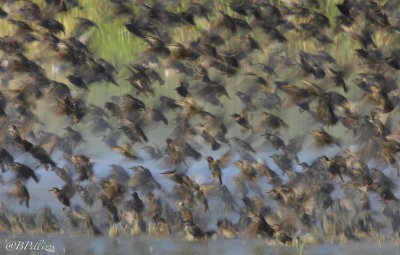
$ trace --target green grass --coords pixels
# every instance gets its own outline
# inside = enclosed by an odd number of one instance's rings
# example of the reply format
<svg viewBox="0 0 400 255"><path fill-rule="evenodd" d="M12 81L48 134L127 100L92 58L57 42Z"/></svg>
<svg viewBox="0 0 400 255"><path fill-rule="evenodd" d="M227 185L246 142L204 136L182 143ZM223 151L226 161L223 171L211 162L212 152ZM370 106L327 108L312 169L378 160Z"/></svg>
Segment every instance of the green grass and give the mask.
<svg viewBox="0 0 400 255"><path fill-rule="evenodd" d="M297 253L298 255L302 255L303 254L304 246L304 242L301 240L297 240L296 243L296 247Z"/></svg>

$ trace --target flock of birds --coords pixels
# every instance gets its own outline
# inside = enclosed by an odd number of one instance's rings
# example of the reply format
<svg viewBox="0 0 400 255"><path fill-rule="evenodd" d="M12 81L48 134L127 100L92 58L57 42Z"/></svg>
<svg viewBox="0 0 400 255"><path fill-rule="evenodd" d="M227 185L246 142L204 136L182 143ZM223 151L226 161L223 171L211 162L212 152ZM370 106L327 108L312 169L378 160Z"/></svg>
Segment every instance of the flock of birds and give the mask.
<svg viewBox="0 0 400 255"><path fill-rule="evenodd" d="M394 48L400 30L399 1L347 0L337 3L337 17L327 17L324 3L315 0L285 1L275 5L270 1L231 1L223 8L216 2L194 2L181 6L180 1L160 1L152 4L127 0L110 0L104 2L111 19L118 20L133 37L146 43L147 47L135 63L124 63L117 69L124 69L130 74L119 81L116 77L120 72L111 64L89 50L90 34L97 33L101 26L84 17L76 17L73 29L68 33L58 18L76 8L83 8L77 0L44 0L39 5L32 1L1 0L0 22L10 27L7 34L0 37L0 70L1 76L0 105L0 163L2 175L13 175L7 182L2 176L2 197L19 204L19 213L12 211L3 200L0 212L0 232L24 233L82 231L94 236L103 235L107 229L110 236L124 233L163 236L182 236L190 241L211 238L263 238L285 244L301 239L313 242L375 239L382 232L389 239L399 238L400 229L400 205L396 193L399 169L400 131L396 118L400 100L397 83L400 66L400 48ZM46 207L33 213L24 210L30 206L30 188L42 184L38 171L45 175L56 174L64 186L50 187L55 203L61 203L60 216L54 214L54 208ZM100 140L105 150L121 154L130 167L129 171L119 164L97 167L91 153L90 134ZM120 87L132 86L131 93L106 97L103 105L95 105L86 100L90 90L99 83ZM351 53L341 61L332 56L341 40L350 40ZM50 132L41 117L56 114L64 129ZM100 178L95 174L94 167L108 168L106 177ZM160 86L175 86L171 94L159 94ZM172 35L177 31L187 36L179 43ZM81 203L71 204L72 197L79 197ZM331 133L343 130L341 138ZM142 166L151 161L154 169ZM207 173L196 166L203 163ZM204 179L195 178L201 171ZM50 69L58 75L52 77Z"/></svg>

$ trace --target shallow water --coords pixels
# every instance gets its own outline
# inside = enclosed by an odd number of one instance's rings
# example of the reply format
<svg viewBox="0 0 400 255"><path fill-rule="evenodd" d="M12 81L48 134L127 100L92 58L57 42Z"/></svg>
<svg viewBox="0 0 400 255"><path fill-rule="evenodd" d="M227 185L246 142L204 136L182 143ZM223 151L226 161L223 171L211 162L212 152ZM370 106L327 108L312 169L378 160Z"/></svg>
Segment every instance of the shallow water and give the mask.
<svg viewBox="0 0 400 255"><path fill-rule="evenodd" d="M111 239L109 238L96 238L78 237L52 236L27 236L7 237L3 236L1 240L0 254L16 254L20 255L37 254L84 254L88 255L123 254L155 254L170 255L219 254L239 255L252 254L257 255L261 254L276 255L292 255L298 254L297 247L277 246L268 245L267 241L263 240L213 240L198 242L190 242L174 239L158 239L143 237L127 237ZM383 255L395 255L400 254L400 246L396 245L392 242L382 243L381 248L377 242L374 243L356 242L355 243L323 245L309 245L304 247L303 254L316 255L342 255L346 254ZM54 252L44 251L46 250L32 251L29 248L21 250L6 248L7 243L15 241L32 241L33 244L43 239L46 245L54 246Z"/></svg>

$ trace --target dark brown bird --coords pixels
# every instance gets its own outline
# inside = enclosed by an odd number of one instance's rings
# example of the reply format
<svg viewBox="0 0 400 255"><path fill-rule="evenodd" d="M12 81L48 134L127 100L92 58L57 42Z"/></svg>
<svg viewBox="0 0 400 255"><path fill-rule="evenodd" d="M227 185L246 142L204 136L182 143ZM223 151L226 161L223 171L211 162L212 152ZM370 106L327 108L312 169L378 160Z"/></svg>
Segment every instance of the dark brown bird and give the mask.
<svg viewBox="0 0 400 255"><path fill-rule="evenodd" d="M23 203L25 203L26 207L29 208L29 204L30 196L28 191L26 187L21 181L17 180L15 183L15 188L12 193L13 195L16 199L20 199L20 205Z"/></svg>
<svg viewBox="0 0 400 255"><path fill-rule="evenodd" d="M55 163L50 157L47 153L41 146L37 146L33 145L31 149L29 151L34 158L38 159L40 163L38 166L44 165L45 169L47 170L49 164L52 168L56 167L56 165Z"/></svg>
<svg viewBox="0 0 400 255"><path fill-rule="evenodd" d="M280 133L279 132L282 127L284 128L288 128L289 127L282 119L277 116L267 112L262 112L262 116L263 118L261 122L260 121L260 126L268 128L266 129L269 130Z"/></svg>
<svg viewBox="0 0 400 255"><path fill-rule="evenodd" d="M284 172L291 172L292 170L292 161L285 152L281 154L274 154L271 156L270 156L273 160L276 165Z"/></svg>
<svg viewBox="0 0 400 255"><path fill-rule="evenodd" d="M326 156L321 156L320 159L320 161L324 169L327 171L334 177L338 175L340 178L342 182L344 182L343 178L340 164L334 159L331 159L331 160Z"/></svg>
<svg viewBox="0 0 400 255"><path fill-rule="evenodd" d="M113 203L108 197L103 194L99 194L98 198L101 200L102 204L103 207L107 210L109 223L112 224L110 223L116 224L120 222L120 215L118 210Z"/></svg>
<svg viewBox="0 0 400 255"><path fill-rule="evenodd" d="M231 116L235 119L236 123L237 123L244 128L244 131L241 132L244 132L248 130L251 130L252 133L254 133L254 129L250 123L248 117L248 115L246 111L243 111L239 114L235 113L232 115Z"/></svg>
<svg viewBox="0 0 400 255"><path fill-rule="evenodd" d="M38 22L39 26L40 26L49 30L49 32L53 33L64 32L65 34L65 29L63 24L54 19L48 18L41 20Z"/></svg>
<svg viewBox="0 0 400 255"><path fill-rule="evenodd" d="M341 147L341 142L339 138L336 138L331 135L324 130L322 126L321 128L312 131L312 133L314 137L315 142L317 146L323 146L327 145L329 146L334 144L338 146L339 147Z"/></svg>
<svg viewBox="0 0 400 255"><path fill-rule="evenodd" d="M31 178L36 182L39 182L39 180L35 172L29 167L23 164L15 162L16 163L11 164L11 168L12 168L16 175L17 179L24 181L30 180L28 179Z"/></svg>
<svg viewBox="0 0 400 255"><path fill-rule="evenodd" d="M254 169L250 163L246 160L239 160L235 161L235 166L241 171L242 175L252 181L257 182L257 177L256 179L257 173L255 169Z"/></svg>
<svg viewBox="0 0 400 255"><path fill-rule="evenodd" d="M132 143L134 143L142 141L147 142L149 141L148 138L144 132L144 131L140 125L140 124L130 121L126 124L128 125L124 125L119 128L129 139Z"/></svg>
<svg viewBox="0 0 400 255"><path fill-rule="evenodd" d="M68 75L67 78L72 84L79 88L81 88L85 90L86 90L90 89L88 88L86 83L85 82L81 77L72 75Z"/></svg>
<svg viewBox="0 0 400 255"><path fill-rule="evenodd" d="M89 232L91 236L101 236L102 234L101 230L97 227L94 224L92 218L88 215L86 215L85 220L85 225Z"/></svg>
<svg viewBox="0 0 400 255"><path fill-rule="evenodd" d="M141 149L143 149L152 157L150 158L156 159L160 159L162 157L162 153L159 149L157 144L153 144L152 146L145 146Z"/></svg>
<svg viewBox="0 0 400 255"><path fill-rule="evenodd" d="M121 184L117 182L117 180L112 177L107 178L109 179L102 180L100 181L100 185L104 191L100 193L108 198L108 199L114 203L119 203L123 198L126 191L126 188Z"/></svg>
<svg viewBox="0 0 400 255"><path fill-rule="evenodd" d="M61 190L56 187L53 187L53 188L48 191L50 191L54 194L59 201L64 205L63 210L65 210L65 207L70 207L70 201L66 194Z"/></svg>
<svg viewBox="0 0 400 255"><path fill-rule="evenodd" d="M181 82L179 87L178 87L175 89L177 92L181 97L185 97L189 95L188 86L188 84L183 82Z"/></svg>
<svg viewBox="0 0 400 255"><path fill-rule="evenodd" d="M276 150L279 150L280 148L284 149L285 147L286 146L284 141L277 135L266 132L263 136L269 141Z"/></svg>
<svg viewBox="0 0 400 255"><path fill-rule="evenodd" d="M150 217L151 217L153 221L157 222L162 216L162 207L161 200L156 197L152 192L148 192L147 195L147 200L148 198Z"/></svg>
<svg viewBox="0 0 400 255"><path fill-rule="evenodd" d="M119 153L128 159L134 160L138 159L138 156L135 155L131 147L128 143L125 143L119 146L110 146L110 148L114 151Z"/></svg>
<svg viewBox="0 0 400 255"><path fill-rule="evenodd" d="M178 207L180 212L181 219L184 224L194 224L193 220L193 216L191 211L186 207L183 201L179 201L178 203Z"/></svg>
<svg viewBox="0 0 400 255"><path fill-rule="evenodd" d="M142 166L134 166L134 167L129 168L133 170L134 174L130 180L128 182L128 186L138 190L148 191L152 191L155 189L161 189L162 187L154 178L154 177L149 169Z"/></svg>
<svg viewBox="0 0 400 255"><path fill-rule="evenodd" d="M72 162L74 165L75 169L79 176L79 180L82 181L86 180L93 177L93 165L90 158L84 155L70 155L69 158Z"/></svg>
<svg viewBox="0 0 400 255"><path fill-rule="evenodd" d="M130 195L132 195L132 199L128 202L128 209L133 210L135 214L135 218L137 219L141 219L143 210L144 210L144 205L142 201L139 197L137 193L138 192L134 192Z"/></svg>
<svg viewBox="0 0 400 255"><path fill-rule="evenodd" d="M13 162L14 164L14 160L13 156L5 149L3 147L0 151L0 168L3 173L6 171L6 166L10 166Z"/></svg>

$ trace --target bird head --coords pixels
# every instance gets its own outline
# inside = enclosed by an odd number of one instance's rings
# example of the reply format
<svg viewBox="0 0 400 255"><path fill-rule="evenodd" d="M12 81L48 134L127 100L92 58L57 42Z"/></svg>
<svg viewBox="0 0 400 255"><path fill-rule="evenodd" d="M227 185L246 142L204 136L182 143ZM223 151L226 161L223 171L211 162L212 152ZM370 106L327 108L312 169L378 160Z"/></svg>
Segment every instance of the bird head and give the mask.
<svg viewBox="0 0 400 255"><path fill-rule="evenodd" d="M56 193L60 191L57 187L53 187L53 188L48 191L50 191L54 193Z"/></svg>

